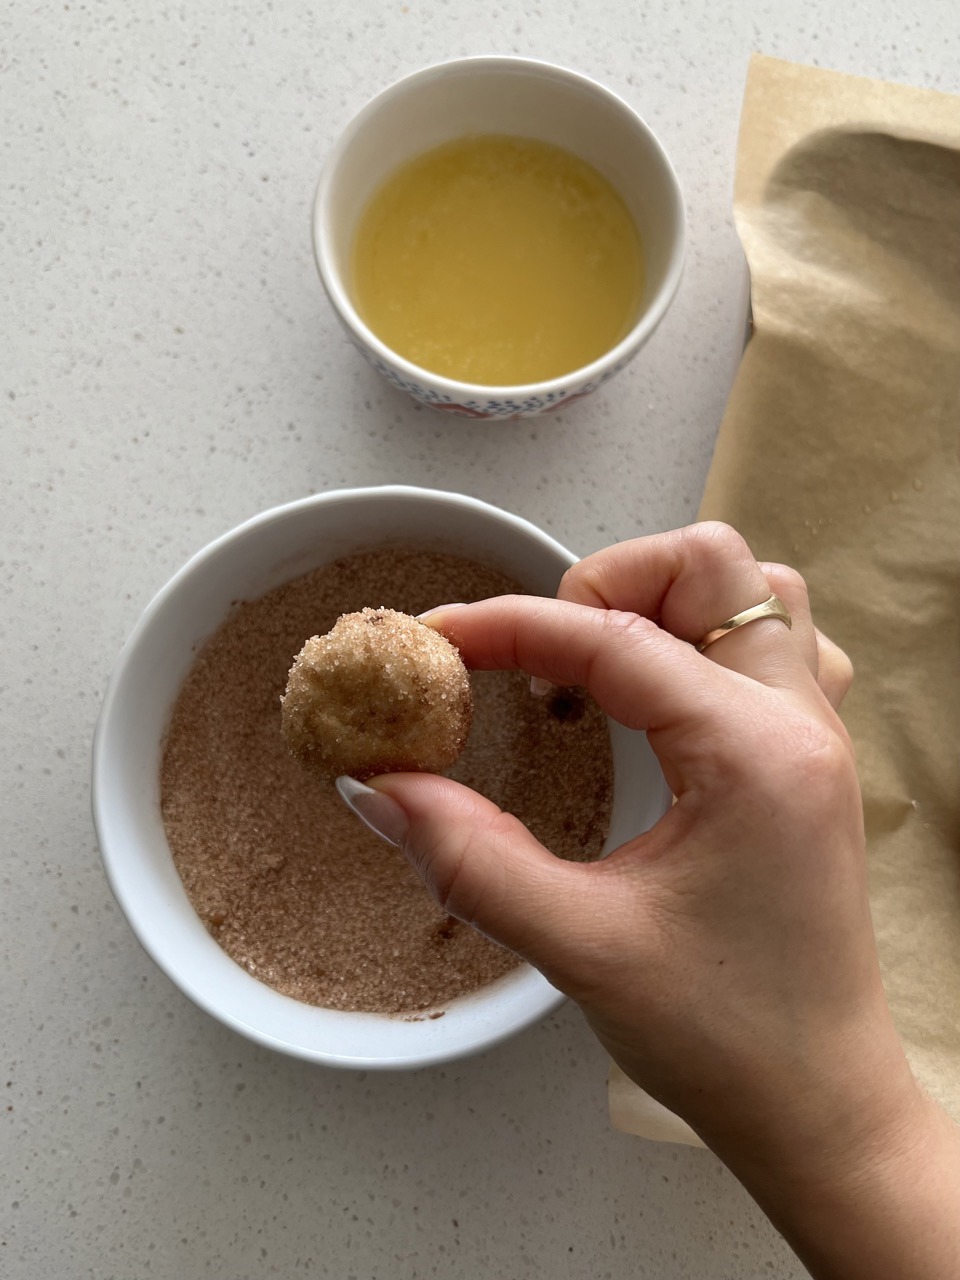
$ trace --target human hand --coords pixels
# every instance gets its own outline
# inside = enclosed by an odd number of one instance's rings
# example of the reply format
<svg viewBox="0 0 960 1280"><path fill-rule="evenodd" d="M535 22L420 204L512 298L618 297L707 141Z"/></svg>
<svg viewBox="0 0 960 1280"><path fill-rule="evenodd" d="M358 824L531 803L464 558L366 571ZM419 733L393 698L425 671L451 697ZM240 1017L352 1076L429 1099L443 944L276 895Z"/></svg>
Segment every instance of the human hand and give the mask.
<svg viewBox="0 0 960 1280"><path fill-rule="evenodd" d="M814 630L803 580L783 567L758 565L743 540L726 526L709 524L620 545L578 563L565 577L557 601L512 596L437 612L429 617L474 668L518 668L556 684L584 684L612 718L646 732L677 802L656 826L592 865L554 859L517 820L451 780L421 775L382 776L352 802L362 817L400 844L444 907L525 957L579 1004L603 1044L628 1075L693 1126L761 1198L770 1170L798 1196L823 1179L851 1177L851 1157L898 1141L924 1107L895 1034L882 989L867 896L862 812L853 751L835 709L850 681L850 666L838 649ZM765 598L774 589L795 619L792 632L776 619L756 622L732 632L699 655L693 644L725 619Z"/></svg>

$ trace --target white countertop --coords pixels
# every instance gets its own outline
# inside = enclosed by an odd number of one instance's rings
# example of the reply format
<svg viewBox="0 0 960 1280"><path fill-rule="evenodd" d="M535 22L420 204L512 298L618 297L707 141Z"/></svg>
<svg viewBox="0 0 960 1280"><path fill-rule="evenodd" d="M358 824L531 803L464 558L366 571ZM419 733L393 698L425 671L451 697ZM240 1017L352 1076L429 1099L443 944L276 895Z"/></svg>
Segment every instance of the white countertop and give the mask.
<svg viewBox="0 0 960 1280"><path fill-rule="evenodd" d="M90 735L116 652L148 599L196 548L258 510L320 489L396 481L461 490L522 513L579 553L693 517L739 347L741 259L729 212L736 130L749 51L960 91L960 9L953 0L926 0L911 11L893 0L769 0L751 5L556 0L553 4L258 0L146 6L124 0L9 1L0 15L0 234L4 266L0 449L2 699L0 917L0 1275L22 1280L301 1276L474 1280L801 1277L802 1268L712 1154L630 1140L607 1126L604 1058L572 1006L484 1057L412 1075L349 1074L315 1068L254 1046L197 1011L143 955L106 887L91 826L88 796ZM419 410L380 381L344 339L315 277L307 220L316 177L331 141L368 97L404 73L453 56L490 51L539 56L595 75L634 104L657 131L677 167L689 210L689 260L678 300L640 360L597 395L535 422L477 425Z"/></svg>

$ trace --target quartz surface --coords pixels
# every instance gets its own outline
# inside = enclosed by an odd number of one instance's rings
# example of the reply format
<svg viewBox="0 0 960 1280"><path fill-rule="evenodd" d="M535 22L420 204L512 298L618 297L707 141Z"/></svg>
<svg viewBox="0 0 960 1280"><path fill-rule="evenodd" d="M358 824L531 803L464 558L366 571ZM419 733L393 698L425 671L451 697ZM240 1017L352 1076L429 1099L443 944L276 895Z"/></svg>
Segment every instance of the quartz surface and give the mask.
<svg viewBox="0 0 960 1280"><path fill-rule="evenodd" d="M106 886L89 815L89 743L115 654L147 601L195 549L256 511L321 489L399 481L468 492L527 516L579 553L693 517L742 338L742 263L729 212L736 132L747 59L752 50L929 87L960 91L960 11L953 0L928 0L910 10L890 0L644 3L598 0L593 5L348 0L197 0L192 5L9 0L0 14L0 241L4 266L0 441L1 722L0 956L0 1274L22 1280L328 1276L344 1280L610 1277L801 1277L802 1267L711 1153L646 1143L610 1131L605 1110L605 1059L572 1006L478 1059L410 1075L347 1073L311 1067L250 1044L198 1011L143 955ZM364 100L401 75L435 61L482 51L540 56L594 74L636 106L659 134L679 173L689 213L689 258L678 299L640 359L595 396L534 422L479 425L421 411L377 378L343 337L316 279L307 226L314 185L331 143Z"/></svg>

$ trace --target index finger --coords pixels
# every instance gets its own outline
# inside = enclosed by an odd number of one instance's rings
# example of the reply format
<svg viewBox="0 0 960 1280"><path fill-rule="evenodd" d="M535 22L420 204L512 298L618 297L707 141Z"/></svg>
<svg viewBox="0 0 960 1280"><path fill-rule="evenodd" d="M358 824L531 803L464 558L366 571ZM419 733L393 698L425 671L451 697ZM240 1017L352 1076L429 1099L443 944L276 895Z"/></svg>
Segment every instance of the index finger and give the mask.
<svg viewBox="0 0 960 1280"><path fill-rule="evenodd" d="M655 622L634 613L594 608L566 601L527 596L504 596L430 613L421 620L441 632L457 646L467 666L476 669L518 669L558 685L584 685L607 714L630 728L654 731L667 728L698 732L731 719L731 681L749 686L748 680L702 659L691 646L662 630Z"/></svg>

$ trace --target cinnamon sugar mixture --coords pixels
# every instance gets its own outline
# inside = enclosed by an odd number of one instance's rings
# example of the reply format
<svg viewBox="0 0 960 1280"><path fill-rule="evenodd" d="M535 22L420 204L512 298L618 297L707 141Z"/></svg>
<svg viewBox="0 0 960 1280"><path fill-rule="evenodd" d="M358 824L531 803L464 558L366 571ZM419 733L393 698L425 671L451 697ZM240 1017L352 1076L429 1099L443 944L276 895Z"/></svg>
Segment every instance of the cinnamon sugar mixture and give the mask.
<svg viewBox="0 0 960 1280"><path fill-rule="evenodd" d="M392 550L348 556L237 607L201 650L175 704L161 766L162 815L173 856L191 902L211 933L230 956L258 979L300 1001L340 1009L410 1014L435 1008L506 973L518 963L513 955L440 911L399 852L373 837L342 805L331 784L319 781L292 758L280 732L280 701L292 659L309 636L329 630L341 613L385 605L414 615L449 601L467 601L519 590L515 582L474 562L445 555ZM612 763L605 721L597 706L580 691L560 690L543 698L531 697L527 676L512 672L473 672L475 717L467 747L450 773L515 814L557 855L581 861L597 857L607 834L612 802Z"/></svg>

